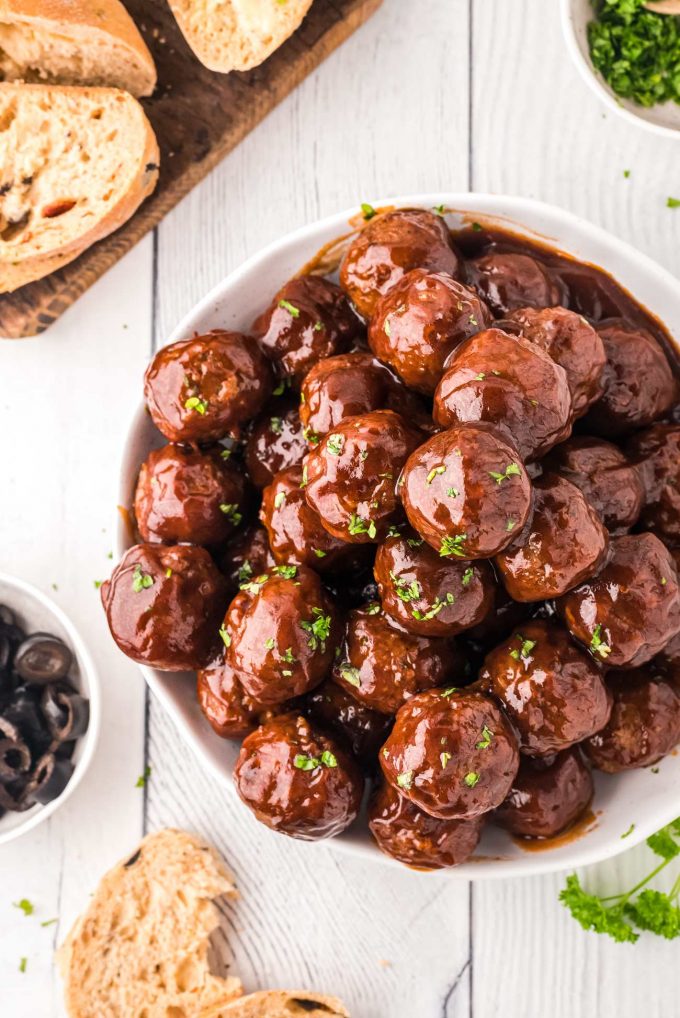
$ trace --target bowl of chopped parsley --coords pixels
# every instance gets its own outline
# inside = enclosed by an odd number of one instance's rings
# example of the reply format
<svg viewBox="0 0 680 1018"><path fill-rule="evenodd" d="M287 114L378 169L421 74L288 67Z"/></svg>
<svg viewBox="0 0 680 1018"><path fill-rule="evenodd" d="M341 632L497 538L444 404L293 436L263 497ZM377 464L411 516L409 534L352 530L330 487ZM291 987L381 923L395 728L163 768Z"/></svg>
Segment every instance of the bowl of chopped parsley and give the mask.
<svg viewBox="0 0 680 1018"><path fill-rule="evenodd" d="M665 136L680 133L680 16L662 15L645 10L642 0L561 0L563 30L570 53L583 78L608 106L626 119Z"/></svg>

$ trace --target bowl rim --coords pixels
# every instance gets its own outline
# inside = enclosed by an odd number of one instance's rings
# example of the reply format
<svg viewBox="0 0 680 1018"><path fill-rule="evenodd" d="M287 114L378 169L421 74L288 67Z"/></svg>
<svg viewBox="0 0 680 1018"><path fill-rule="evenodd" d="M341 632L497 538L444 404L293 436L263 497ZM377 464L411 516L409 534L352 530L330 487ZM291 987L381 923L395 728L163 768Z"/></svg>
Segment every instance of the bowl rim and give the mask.
<svg viewBox="0 0 680 1018"><path fill-rule="evenodd" d="M397 207L421 207L430 209L443 204L448 212L462 216L467 222L490 220L523 230L525 234L555 249L569 253L570 244L525 223L540 217L547 232L558 226L565 232L570 230L593 245L603 245L610 251L614 248L636 263L636 270L648 274L673 291L677 291L677 278L650 257L608 231L559 206L520 196L479 192L443 192L437 191L385 197L369 201L374 208ZM560 872L610 859L639 844L677 816L680 805L669 799L667 805L652 818L636 823L634 830L623 840L613 837L602 845L589 845L587 838L578 836L570 844L570 859L551 859L551 849L526 853L519 857L498 860L474 856L463 865L432 872L458 879L508 879ZM279 237L254 253L221 280L182 317L162 346L174 343L195 331L194 323L211 310L224 294L265 261L306 240L333 230L338 237L348 232L346 227L356 224L360 208L356 205L301 226ZM139 665L146 681L208 773L235 796L232 777L203 750L201 740L166 694L158 673L148 666ZM130 501L130 484L127 472L135 438L148 414L142 402L132 417L121 453L119 467L119 495L121 506ZM404 866L375 848L368 854L366 846L341 837L321 843L365 861L369 858L404 872ZM121 556L130 545L128 525L119 513L116 518L116 548Z"/></svg>
<svg viewBox="0 0 680 1018"><path fill-rule="evenodd" d="M0 584L20 592L35 601L52 614L65 631L70 649L74 652L80 671L86 676L89 705L89 719L87 731L80 738L82 749L67 785L59 796L29 815L24 822L4 832L0 829L0 846L10 843L33 829L53 815L60 806L64 804L76 789L90 765L98 742L101 724L101 685L98 673L89 651L75 625L61 607L42 591L28 582L0 571Z"/></svg>
<svg viewBox="0 0 680 1018"><path fill-rule="evenodd" d="M605 83L593 65L585 56L577 38L574 17L574 8L577 0L560 0L560 8L562 31L569 53L582 78L609 109L630 123L667 138L677 138L680 133L680 126L675 128L649 121L643 116L619 102L615 94Z"/></svg>

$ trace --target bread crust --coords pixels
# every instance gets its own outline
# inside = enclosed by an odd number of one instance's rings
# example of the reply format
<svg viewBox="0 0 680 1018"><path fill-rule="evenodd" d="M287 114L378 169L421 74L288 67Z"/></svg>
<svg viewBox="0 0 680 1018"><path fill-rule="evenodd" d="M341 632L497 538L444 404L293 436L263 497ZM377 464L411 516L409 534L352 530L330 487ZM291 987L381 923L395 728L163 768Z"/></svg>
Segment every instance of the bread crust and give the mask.
<svg viewBox="0 0 680 1018"><path fill-rule="evenodd" d="M133 20L119 0L99 0L95 3L90 0L0 0L0 23L32 25L43 29L48 32L62 32L69 28L73 38L81 37L84 48L88 46L88 38L92 32L102 33L126 48L144 76L143 87L135 92L138 97L151 95L156 85L157 73L153 58ZM120 81L120 87L125 87L126 82Z"/></svg>
<svg viewBox="0 0 680 1018"><path fill-rule="evenodd" d="M11 292L28 283L40 279L71 261L92 245L115 231L130 218L145 198L154 190L158 177L160 154L155 134L140 104L129 94L117 89L72 86L32 85L0 83L0 103L4 95L16 103L29 102L40 95L60 93L86 96L104 102L121 95L132 116L138 118L144 134L144 145L135 157L137 161L134 176L128 190L86 231L60 247L42 254L28 253L23 257L17 257L16 251L3 251L0 247L0 292Z"/></svg>
<svg viewBox="0 0 680 1018"><path fill-rule="evenodd" d="M298 1018L350 1018L350 1014L339 999L305 991L283 991L276 990L258 992L241 997L224 1007L213 1007L203 1010L197 1018ZM316 1008L309 1006L316 1004Z"/></svg>

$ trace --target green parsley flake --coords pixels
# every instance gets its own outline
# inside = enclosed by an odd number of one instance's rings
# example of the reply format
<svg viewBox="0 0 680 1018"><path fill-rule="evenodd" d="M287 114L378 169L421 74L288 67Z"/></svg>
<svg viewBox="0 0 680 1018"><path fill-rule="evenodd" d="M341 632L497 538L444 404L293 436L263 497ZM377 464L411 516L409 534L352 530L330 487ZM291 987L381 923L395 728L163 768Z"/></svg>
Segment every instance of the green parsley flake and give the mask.
<svg viewBox="0 0 680 1018"><path fill-rule="evenodd" d="M514 649L510 651L510 656L515 660L519 661L520 659L524 660L528 659L529 655L536 645L537 641L530 640L523 637L521 633L516 633L515 638L520 642L521 646L520 649Z"/></svg>
<svg viewBox="0 0 680 1018"><path fill-rule="evenodd" d="M310 756L306 754L296 754L293 761L293 764L295 768L305 771L314 770L320 766L320 760L316 757Z"/></svg>
<svg viewBox="0 0 680 1018"><path fill-rule="evenodd" d="M288 301L284 299L279 299L278 306L288 311L292 317L296 319L300 316L300 309Z"/></svg>
<svg viewBox="0 0 680 1018"><path fill-rule="evenodd" d="M329 768L336 768L338 764L336 756L329 750L322 751L321 759L321 763L325 766Z"/></svg>
<svg viewBox="0 0 680 1018"><path fill-rule="evenodd" d="M598 654L605 660L611 652L611 648L607 643L602 640L602 626L598 623L594 628L591 639L590 648L589 648L593 654Z"/></svg>
<svg viewBox="0 0 680 1018"><path fill-rule="evenodd" d="M476 380L480 381L485 379L487 373L483 372L479 372L475 377L475 381Z"/></svg>
<svg viewBox="0 0 680 1018"><path fill-rule="evenodd" d="M360 677L360 671L358 668L351 666L348 662L339 666L339 673L342 678L351 685L357 688L359 688L361 684Z"/></svg>
<svg viewBox="0 0 680 1018"><path fill-rule="evenodd" d="M320 435L307 426L303 430L303 437L310 445L315 446L319 444L320 440Z"/></svg>
<svg viewBox="0 0 680 1018"><path fill-rule="evenodd" d="M413 771L411 770L402 773L398 775L396 780L399 787L405 790L410 790L412 786L413 776Z"/></svg>
<svg viewBox="0 0 680 1018"><path fill-rule="evenodd" d="M226 648L230 648L232 640L230 635L223 625L219 630L219 634Z"/></svg>
<svg viewBox="0 0 680 1018"><path fill-rule="evenodd" d="M22 974L26 972L27 962L27 958L25 957L20 958L19 970Z"/></svg>
<svg viewBox="0 0 680 1018"><path fill-rule="evenodd" d="M375 524L371 519L365 520L352 512L348 528L349 535L354 535L367 534L371 540L375 539L377 532Z"/></svg>
<svg viewBox="0 0 680 1018"><path fill-rule="evenodd" d="M429 486L432 482L436 476L445 473L446 469L446 465L440 465L431 469L426 478L426 482Z"/></svg>
<svg viewBox="0 0 680 1018"><path fill-rule="evenodd" d="M445 768L448 762L451 758L451 753L447 752L442 752L440 755L441 768Z"/></svg>
<svg viewBox="0 0 680 1018"><path fill-rule="evenodd" d="M285 501L286 497L286 492L281 491L276 494L274 501L274 509L280 509L283 505Z"/></svg>
<svg viewBox="0 0 680 1018"><path fill-rule="evenodd" d="M458 497L459 493L459 490L454 487L448 487L446 493L448 497L450 497L454 498Z"/></svg>
<svg viewBox="0 0 680 1018"><path fill-rule="evenodd" d="M268 651L273 649L275 645L275 640L272 638L270 638L265 641L265 647Z"/></svg>
<svg viewBox="0 0 680 1018"><path fill-rule="evenodd" d="M21 898L18 902L14 902L13 906L18 909L21 910L26 917L31 916L34 912L34 906L31 901L25 898Z"/></svg>
<svg viewBox="0 0 680 1018"><path fill-rule="evenodd" d="M517 463L510 463L503 472L489 471L490 476L500 485L503 481L508 479L512 476L521 476L521 470Z"/></svg>
<svg viewBox="0 0 680 1018"><path fill-rule="evenodd" d="M282 418L275 416L270 418L269 430L275 434L281 436L283 428Z"/></svg>
<svg viewBox="0 0 680 1018"><path fill-rule="evenodd" d="M321 549L313 548L313 552L317 558L322 558L326 557L326 552Z"/></svg>
<svg viewBox="0 0 680 1018"><path fill-rule="evenodd" d="M391 326L389 318L387 318L384 323L383 329L385 334L388 338L391 337Z"/></svg>
<svg viewBox="0 0 680 1018"><path fill-rule="evenodd" d="M438 215L444 215L445 211L445 206L442 204L436 206L434 206L433 209Z"/></svg>
<svg viewBox="0 0 680 1018"><path fill-rule="evenodd" d="M625 839L626 838L631 834L632 834L635 829L635 823L631 823L629 827L626 832L625 832L621 835L621 839Z"/></svg>
<svg viewBox="0 0 680 1018"><path fill-rule="evenodd" d="M494 736L490 729L485 725L482 730L481 737L480 741L476 745L476 749L486 749L489 747Z"/></svg>
<svg viewBox="0 0 680 1018"><path fill-rule="evenodd" d="M240 584L246 582L252 575L253 570L249 560L245 560L241 566L238 571L238 579Z"/></svg>
<svg viewBox="0 0 680 1018"><path fill-rule="evenodd" d="M343 449L345 438L343 434L330 434L326 441L326 448L333 456L340 456Z"/></svg>
<svg viewBox="0 0 680 1018"><path fill-rule="evenodd" d="M242 514L239 510L239 504L220 504L220 510L234 526L238 526L242 520Z"/></svg>
<svg viewBox="0 0 680 1018"><path fill-rule="evenodd" d="M381 606L379 602L372 602L365 606L366 614L373 615L381 613Z"/></svg>
<svg viewBox="0 0 680 1018"><path fill-rule="evenodd" d="M141 788L145 787L150 776L152 772L150 766L146 766L144 770L143 774L139 776L135 784L135 788Z"/></svg>
<svg viewBox="0 0 680 1018"><path fill-rule="evenodd" d="M303 464L302 475L300 484L300 488L306 488L308 481L307 468L307 464Z"/></svg>
<svg viewBox="0 0 680 1018"><path fill-rule="evenodd" d="M454 694L457 690L458 692L459 687L452 686L446 688L439 693L442 698L448 698Z"/></svg>
<svg viewBox="0 0 680 1018"><path fill-rule="evenodd" d="M326 649L326 641L330 634L332 620L330 615L324 615L323 610L317 606L312 609L312 620L302 621L300 624L302 629L309 634L307 642L309 648L314 651L320 648L323 654Z"/></svg>
<svg viewBox="0 0 680 1018"><path fill-rule="evenodd" d="M152 576L143 572L140 564L137 564L134 568L132 586L133 592L138 593L145 589L149 588L153 585L154 581Z"/></svg>
<svg viewBox="0 0 680 1018"><path fill-rule="evenodd" d="M672 197L668 197L666 203L667 207L673 209L680 208L680 200Z"/></svg>
<svg viewBox="0 0 680 1018"><path fill-rule="evenodd" d="M191 396L185 402L184 407L188 410L194 410L201 415L205 415L208 406L207 402L196 396Z"/></svg>
<svg viewBox="0 0 680 1018"><path fill-rule="evenodd" d="M281 565L273 567L272 571L283 578L289 580L295 578L297 574L297 566L293 565Z"/></svg>
<svg viewBox="0 0 680 1018"><path fill-rule="evenodd" d="M474 221L471 225L471 230L474 232L481 232L483 228L480 223Z"/></svg>
<svg viewBox="0 0 680 1018"><path fill-rule="evenodd" d="M421 596L421 589L419 583L414 579L408 586L400 582L400 579L391 570L389 574L397 596L402 601L407 603L411 601L416 600Z"/></svg>
<svg viewBox="0 0 680 1018"><path fill-rule="evenodd" d="M374 217L377 214L375 209L370 204L366 203L361 203L361 209L364 220L368 221Z"/></svg>
<svg viewBox="0 0 680 1018"><path fill-rule="evenodd" d="M313 331L318 332L322 331L323 329L323 323L320 321L316 321L313 327Z"/></svg>
<svg viewBox="0 0 680 1018"><path fill-rule="evenodd" d="M449 605L455 603L455 596L448 592L445 599L441 599L437 595L432 606L427 611L423 612L415 608L412 612L412 616L419 621L428 621L436 617L447 604Z"/></svg>
<svg viewBox="0 0 680 1018"><path fill-rule="evenodd" d="M472 567L468 567L465 571L462 578L462 586L468 586L472 580L474 576L474 571Z"/></svg>
<svg viewBox="0 0 680 1018"><path fill-rule="evenodd" d="M55 924L58 922L58 918L54 917L47 920L42 921L40 924L41 927L45 928Z"/></svg>
<svg viewBox="0 0 680 1018"><path fill-rule="evenodd" d="M472 771L466 774L464 778L464 783L470 788L474 788L480 779L480 773Z"/></svg>
<svg viewBox="0 0 680 1018"><path fill-rule="evenodd" d="M262 586L266 583L269 578L268 574L261 574L249 582L245 582L240 585L239 589L245 591L253 596L257 596L260 592Z"/></svg>
<svg viewBox="0 0 680 1018"><path fill-rule="evenodd" d="M506 532L510 532L514 529L516 525L516 521L512 519L508 519L508 520L506 524Z"/></svg>
<svg viewBox="0 0 680 1018"><path fill-rule="evenodd" d="M464 533L456 536L447 536L443 538L439 551L440 557L447 557L452 555L458 557L465 558L465 553L464 544L468 535Z"/></svg>

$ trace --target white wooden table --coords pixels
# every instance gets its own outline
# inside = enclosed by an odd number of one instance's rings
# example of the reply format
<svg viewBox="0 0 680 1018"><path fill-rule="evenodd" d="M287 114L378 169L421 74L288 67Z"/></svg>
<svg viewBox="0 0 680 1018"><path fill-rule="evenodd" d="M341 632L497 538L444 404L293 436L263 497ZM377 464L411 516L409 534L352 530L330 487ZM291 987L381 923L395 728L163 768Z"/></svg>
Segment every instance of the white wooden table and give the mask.
<svg viewBox="0 0 680 1018"><path fill-rule="evenodd" d="M16 844L0 849L0 1015L4 1018L52 1018L64 1014L51 956L104 870L130 849L143 833L170 824L196 830L217 844L235 871L243 899L231 911L237 967L248 988L297 985L344 996L355 1018L488 1018L668 1018L679 1013L680 985L677 944L644 938L632 949L580 931L556 900L564 876L501 883L467 882L358 863L325 846L310 847L274 837L251 821L233 797L213 787L144 688L138 669L119 654L108 636L94 583L109 572L119 453L148 357L182 314L218 280L261 246L296 226L363 200L433 188L516 193L553 202L592 219L680 274L680 212L665 208L667 195L680 196L677 144L630 127L598 104L569 63L560 33L556 0L386 0L380 13L297 90L144 242L103 279L44 338L0 345L0 567L51 591L88 638L104 683L104 724L96 759L81 787L55 818ZM587 880L597 887L614 887L647 870L648 852L640 849L589 872ZM35 903L36 915L27 919L11 904L23 896ZM134 786L146 764L153 770L146 790Z"/></svg>

